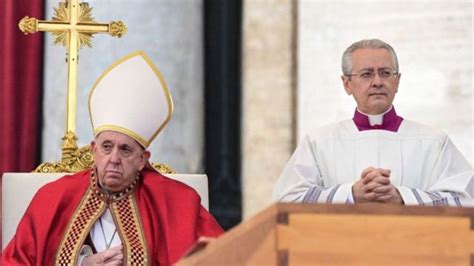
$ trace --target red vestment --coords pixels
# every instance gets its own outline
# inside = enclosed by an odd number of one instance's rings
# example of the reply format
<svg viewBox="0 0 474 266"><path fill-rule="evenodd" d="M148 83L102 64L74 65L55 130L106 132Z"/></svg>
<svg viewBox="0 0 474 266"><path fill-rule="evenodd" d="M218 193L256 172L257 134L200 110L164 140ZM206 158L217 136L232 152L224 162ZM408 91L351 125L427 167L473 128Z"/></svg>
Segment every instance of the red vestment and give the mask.
<svg viewBox="0 0 474 266"><path fill-rule="evenodd" d="M181 182L170 179L150 170L144 170L128 196L123 197L121 207L97 196L92 183L96 183L90 169L71 176L66 176L44 186L37 192L20 222L15 235L2 254L2 265L51 265L58 262L59 250L68 244L82 246L84 238L88 234L93 224L105 208L114 209L126 208L125 214L120 210L116 210L116 218L117 228L124 246L128 243L132 250L141 243L145 250L148 265L166 265L174 263L193 245L200 236L206 236L215 237L224 232L213 217L200 205L200 197L194 190ZM136 232L125 232L130 228L137 227ZM92 202L93 207L85 206L88 201ZM73 226L85 227L81 231ZM72 256L77 256L77 252L72 252ZM133 214L134 209L136 214L134 219Z"/></svg>

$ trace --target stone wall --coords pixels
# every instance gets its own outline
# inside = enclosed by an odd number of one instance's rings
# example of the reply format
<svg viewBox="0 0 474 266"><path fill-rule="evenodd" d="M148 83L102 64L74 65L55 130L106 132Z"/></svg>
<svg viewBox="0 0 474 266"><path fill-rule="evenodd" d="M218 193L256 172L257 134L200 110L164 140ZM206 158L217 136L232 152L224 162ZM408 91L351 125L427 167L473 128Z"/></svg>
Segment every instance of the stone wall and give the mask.
<svg viewBox="0 0 474 266"><path fill-rule="evenodd" d="M242 142L243 146L242 155L242 167L243 201L244 218L248 218L271 204L273 187L278 177L294 148L294 116L295 112L294 99L295 86L294 73L295 69L294 56L295 49L294 32L294 1L280 0L259 1L250 0L244 1L243 34L243 71Z"/></svg>

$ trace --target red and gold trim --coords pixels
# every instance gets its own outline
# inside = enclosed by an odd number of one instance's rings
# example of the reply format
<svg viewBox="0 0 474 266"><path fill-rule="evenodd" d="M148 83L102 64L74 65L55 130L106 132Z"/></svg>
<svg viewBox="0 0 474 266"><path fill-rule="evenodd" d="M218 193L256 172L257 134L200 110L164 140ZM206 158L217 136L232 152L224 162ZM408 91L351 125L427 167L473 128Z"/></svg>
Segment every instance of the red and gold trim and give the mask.
<svg viewBox="0 0 474 266"><path fill-rule="evenodd" d="M108 206L113 217L124 248L124 265L149 265L149 260L146 242L133 192L139 180L138 176L128 188L119 193L112 194L108 194L99 187L94 171L92 169L90 179L90 185L68 225L56 255L55 265L76 265L79 254L83 244L92 227L97 220L103 213Z"/></svg>
<svg viewBox="0 0 474 266"><path fill-rule="evenodd" d="M129 194L128 197L110 204L111 210L114 216L118 231L121 237L124 250L124 265L149 265L149 260L146 242L135 200L133 194Z"/></svg>
<svg viewBox="0 0 474 266"><path fill-rule="evenodd" d="M94 223L100 216L106 208L106 204L96 196L96 194L89 188L74 214L68 226L57 252L55 265L76 265L78 257L84 241L92 227Z"/></svg>

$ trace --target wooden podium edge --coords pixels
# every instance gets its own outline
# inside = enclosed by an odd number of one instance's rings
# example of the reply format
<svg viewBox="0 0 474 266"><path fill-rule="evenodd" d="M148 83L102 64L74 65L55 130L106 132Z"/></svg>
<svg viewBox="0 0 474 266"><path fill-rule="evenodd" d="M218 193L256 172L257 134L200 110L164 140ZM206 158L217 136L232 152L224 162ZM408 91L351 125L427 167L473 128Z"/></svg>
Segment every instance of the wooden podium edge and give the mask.
<svg viewBox="0 0 474 266"><path fill-rule="evenodd" d="M280 229L289 223L290 215L301 213L347 214L374 215L399 215L436 216L467 217L470 221L470 228L472 232L473 246L472 250L474 250L474 208L468 208L439 206L406 206L382 204L358 204L354 205L332 204L308 204L286 203L276 203L250 219L238 225L211 243L207 245L205 249L196 253L189 257L185 257L178 262L178 265L206 265L206 258L215 252L225 249L233 250L240 238L251 235L257 231L262 230L268 230L269 234L274 233L276 239L285 231ZM280 266L288 265L289 261L289 255L287 249L276 246L274 248L276 256L273 260ZM474 266L474 251L470 257L470 264ZM263 238L254 237L254 241L263 241ZM270 227L274 227L275 231L271 232ZM225 263L224 260L219 262Z"/></svg>
<svg viewBox="0 0 474 266"><path fill-rule="evenodd" d="M278 203L272 206L275 206L280 214L287 213L334 213L357 214L392 215L425 215L470 217L471 221L471 229L474 229L474 208L462 207L432 206L411 206L401 205L379 204L357 204L353 205L339 204L309 204L287 203Z"/></svg>
<svg viewBox="0 0 474 266"><path fill-rule="evenodd" d="M474 230L474 207L461 207L439 206L411 206L401 205L379 204L357 204L353 205L339 204L308 204L286 203L278 203L273 206L277 207L280 217L277 219L288 223L288 217L283 217L291 211L293 213L336 213L356 214L393 215L417 215L424 216L429 215L438 216L469 217L471 222L470 225L471 230Z"/></svg>

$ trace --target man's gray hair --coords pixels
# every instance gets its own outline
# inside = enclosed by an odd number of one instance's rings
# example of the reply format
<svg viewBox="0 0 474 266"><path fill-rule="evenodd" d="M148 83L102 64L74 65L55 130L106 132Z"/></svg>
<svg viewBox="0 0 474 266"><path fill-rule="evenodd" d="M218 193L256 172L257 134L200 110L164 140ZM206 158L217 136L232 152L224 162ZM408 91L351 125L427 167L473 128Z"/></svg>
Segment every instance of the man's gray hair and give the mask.
<svg viewBox="0 0 474 266"><path fill-rule="evenodd" d="M348 75L352 74L352 56L353 52L359 49L367 48L374 49L385 49L389 51L394 61L394 69L398 74L399 68L398 59L396 53L392 47L387 43L378 39L366 39L354 43L347 48L344 52L342 58L342 71L344 75Z"/></svg>

